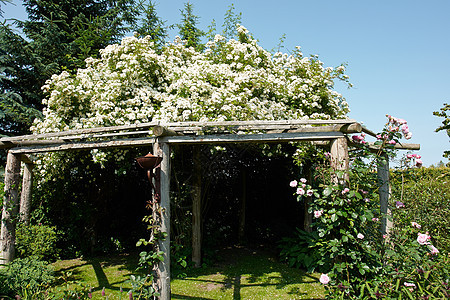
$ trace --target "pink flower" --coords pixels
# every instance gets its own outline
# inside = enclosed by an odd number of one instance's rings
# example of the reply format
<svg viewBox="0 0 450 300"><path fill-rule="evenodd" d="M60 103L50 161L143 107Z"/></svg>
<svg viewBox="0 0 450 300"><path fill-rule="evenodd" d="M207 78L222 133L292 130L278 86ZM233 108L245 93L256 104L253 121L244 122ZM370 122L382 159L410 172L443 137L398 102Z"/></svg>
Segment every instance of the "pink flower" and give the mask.
<svg viewBox="0 0 450 300"><path fill-rule="evenodd" d="M323 210L317 210L319 211L314 211L314 217L316 218L320 218L322 216L323 212Z"/></svg>
<svg viewBox="0 0 450 300"><path fill-rule="evenodd" d="M313 190L307 190L306 194L308 195L306 196L312 196L313 194Z"/></svg>
<svg viewBox="0 0 450 300"><path fill-rule="evenodd" d="M433 245L429 245L430 253L433 255L435 255L439 253L439 250L435 247Z"/></svg>
<svg viewBox="0 0 450 300"><path fill-rule="evenodd" d="M421 225L415 222L411 222L411 224L412 226L417 228L420 229L421 227Z"/></svg>
<svg viewBox="0 0 450 300"><path fill-rule="evenodd" d="M421 159L416 159L416 161L415 162L417 167L421 167L423 163Z"/></svg>
<svg viewBox="0 0 450 300"><path fill-rule="evenodd" d="M305 194L305 190L302 188L297 188L296 194L297 193L299 195L304 195Z"/></svg>
<svg viewBox="0 0 450 300"><path fill-rule="evenodd" d="M103 297L106 295L105 291L105 287L103 287L101 294Z"/></svg>
<svg viewBox="0 0 450 300"><path fill-rule="evenodd" d="M404 285L407 287L416 287L416 285L414 283L404 282Z"/></svg>
<svg viewBox="0 0 450 300"><path fill-rule="evenodd" d="M385 233L382 237L384 238L382 239L386 239L387 237L387 235Z"/></svg>
<svg viewBox="0 0 450 300"><path fill-rule="evenodd" d="M344 188L342 192L342 194L344 194L350 191L349 188Z"/></svg>
<svg viewBox="0 0 450 300"><path fill-rule="evenodd" d="M398 201L396 201L396 206L397 210L399 208L405 207L405 206L402 202Z"/></svg>
<svg viewBox="0 0 450 300"><path fill-rule="evenodd" d="M364 136L358 135L353 135L352 138L353 141L357 143L361 143L364 139Z"/></svg>
<svg viewBox="0 0 450 300"><path fill-rule="evenodd" d="M374 217L373 219L372 217L372 221L377 222L379 221L379 218Z"/></svg>
<svg viewBox="0 0 450 300"><path fill-rule="evenodd" d="M432 238L427 234L421 234L419 233L417 238L417 242L421 245L425 245L431 243L428 241Z"/></svg>
<svg viewBox="0 0 450 300"><path fill-rule="evenodd" d="M379 141L380 140L382 139L382 136L379 134L377 134L376 137Z"/></svg>
<svg viewBox="0 0 450 300"><path fill-rule="evenodd" d="M296 180L294 180L290 182L290 186L292 187L296 187L298 183Z"/></svg>
<svg viewBox="0 0 450 300"><path fill-rule="evenodd" d="M370 200L369 198L365 198L364 200L367 204L368 202L369 204Z"/></svg>
<svg viewBox="0 0 450 300"><path fill-rule="evenodd" d="M392 145L395 145L396 143L396 141L394 140L390 140L388 143Z"/></svg>
<svg viewBox="0 0 450 300"><path fill-rule="evenodd" d="M403 124L401 127L402 132L406 135L409 131L409 128L407 124Z"/></svg>
<svg viewBox="0 0 450 300"><path fill-rule="evenodd" d="M412 138L412 134L413 133L409 132L408 133L404 135L405 139L411 139Z"/></svg>
<svg viewBox="0 0 450 300"><path fill-rule="evenodd" d="M301 177L300 182L305 183L308 181L304 178L302 178Z"/></svg>
<svg viewBox="0 0 450 300"><path fill-rule="evenodd" d="M406 155L407 159L411 159L411 158L415 157L415 154L408 154Z"/></svg>
<svg viewBox="0 0 450 300"><path fill-rule="evenodd" d="M328 284L330 281L330 279L328 275L326 274L321 274L319 281L323 284Z"/></svg>
<svg viewBox="0 0 450 300"><path fill-rule="evenodd" d="M358 233L357 236L357 238L362 239L364 239L364 235L360 233Z"/></svg>

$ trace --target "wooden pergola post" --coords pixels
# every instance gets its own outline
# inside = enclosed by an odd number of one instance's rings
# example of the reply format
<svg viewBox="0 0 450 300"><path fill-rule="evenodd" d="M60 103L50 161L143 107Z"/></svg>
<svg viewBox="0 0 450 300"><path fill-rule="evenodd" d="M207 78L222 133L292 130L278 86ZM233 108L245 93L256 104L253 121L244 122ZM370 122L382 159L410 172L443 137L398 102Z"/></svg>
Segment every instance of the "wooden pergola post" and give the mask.
<svg viewBox="0 0 450 300"><path fill-rule="evenodd" d="M24 223L25 225L29 225L30 217L30 212L32 193L33 176L33 172L34 164L32 163L25 163L24 174L23 172L22 189L21 198L20 202L19 217L20 221Z"/></svg>
<svg viewBox="0 0 450 300"><path fill-rule="evenodd" d="M160 178L160 218L161 216L160 228L161 232L166 233L166 238L162 240L158 241L158 249L163 252L164 260L158 264L157 272L158 290L161 300L170 300L171 295L170 288L170 148L168 143L164 143L156 142L153 147L154 153L156 155L162 154L163 160L161 161Z"/></svg>
<svg viewBox="0 0 450 300"><path fill-rule="evenodd" d="M15 155L8 151L7 158L7 163L5 173L5 184L4 188L5 194L3 201L3 206L1 223L0 244L0 264L8 264L14 259L15 251L15 235L19 201L19 194L18 189L19 185L21 161L19 155Z"/></svg>
<svg viewBox="0 0 450 300"><path fill-rule="evenodd" d="M343 174L336 174L332 180L337 184L341 184L346 185L349 179L349 172L348 174L349 167L349 163L348 146L346 137L339 137L331 141L331 147L330 151L331 157L331 165L337 172Z"/></svg>
<svg viewBox="0 0 450 300"><path fill-rule="evenodd" d="M389 205L390 190L389 177L389 159L387 155L384 155L379 158L377 169L377 175L379 183L380 212L383 216L381 224L381 231L382 235L389 235L390 230L393 226L392 220L390 220L391 212Z"/></svg>
<svg viewBox="0 0 450 300"><path fill-rule="evenodd" d="M202 230L202 218L201 214L202 202L202 193L201 189L202 185L202 179L201 175L202 171L201 166L201 159L200 146L193 146L193 177L192 204L192 260L195 266L200 268L202 259L201 252Z"/></svg>

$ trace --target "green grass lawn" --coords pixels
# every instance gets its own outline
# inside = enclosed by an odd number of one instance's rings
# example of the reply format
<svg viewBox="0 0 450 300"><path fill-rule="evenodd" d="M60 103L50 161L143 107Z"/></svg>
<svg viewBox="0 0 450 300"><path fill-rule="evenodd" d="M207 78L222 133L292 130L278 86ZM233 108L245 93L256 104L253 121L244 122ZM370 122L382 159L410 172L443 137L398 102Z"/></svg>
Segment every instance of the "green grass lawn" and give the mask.
<svg viewBox="0 0 450 300"><path fill-rule="evenodd" d="M201 268L187 270L182 278L173 278L171 283L172 299L311 299L323 299L324 289L318 281L320 274L309 274L297 269L293 269L277 261L276 257L270 252L260 249L256 250L244 248L232 247L215 252L214 261ZM109 299L120 299L120 288L123 288L122 299L128 299L126 293L130 286L126 283L136 266L137 255L122 255L109 258L82 259L59 261L54 264L56 271L61 272L71 272L71 279L91 286L93 291L93 299L105 299L100 295L103 287Z"/></svg>

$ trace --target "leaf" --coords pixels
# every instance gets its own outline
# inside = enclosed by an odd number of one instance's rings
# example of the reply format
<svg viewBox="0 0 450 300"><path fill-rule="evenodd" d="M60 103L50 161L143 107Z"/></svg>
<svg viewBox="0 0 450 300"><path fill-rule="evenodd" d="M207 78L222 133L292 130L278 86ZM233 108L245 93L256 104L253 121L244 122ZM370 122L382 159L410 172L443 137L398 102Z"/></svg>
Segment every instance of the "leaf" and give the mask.
<svg viewBox="0 0 450 300"><path fill-rule="evenodd" d="M333 189L329 186L323 190L323 195L324 197L328 197L333 191Z"/></svg>

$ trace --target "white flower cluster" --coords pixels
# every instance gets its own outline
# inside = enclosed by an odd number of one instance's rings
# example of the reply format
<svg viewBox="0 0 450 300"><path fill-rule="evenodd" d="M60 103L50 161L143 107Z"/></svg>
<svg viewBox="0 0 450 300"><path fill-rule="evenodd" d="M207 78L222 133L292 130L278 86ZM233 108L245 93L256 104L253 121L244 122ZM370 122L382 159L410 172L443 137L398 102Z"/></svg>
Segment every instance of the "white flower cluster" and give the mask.
<svg viewBox="0 0 450 300"><path fill-rule="evenodd" d="M293 55L278 53L273 55L259 46L244 27L238 26L239 35L245 36L245 42L227 40L219 35L209 42L204 52L198 52L192 48L186 48L179 39L157 52L149 38L126 37L118 44L109 46L102 51L99 59L87 58L85 68L72 75L66 72L54 76L42 87L49 95L43 102L46 106L43 120L36 120L32 128L34 133L41 133L83 128L131 124L155 120L168 121L213 121L236 120L314 119L344 118L349 108L343 96L332 90L334 79L346 80L343 66L336 68L324 68L322 63L315 57L303 57L299 47Z"/></svg>

